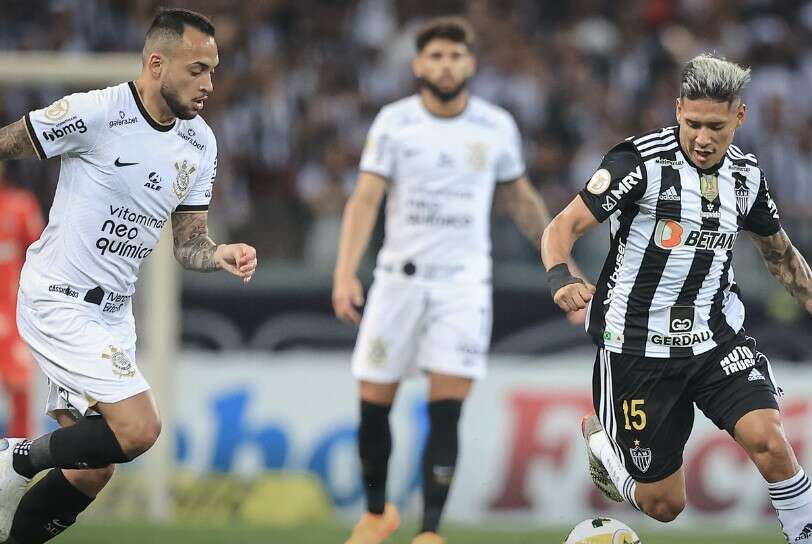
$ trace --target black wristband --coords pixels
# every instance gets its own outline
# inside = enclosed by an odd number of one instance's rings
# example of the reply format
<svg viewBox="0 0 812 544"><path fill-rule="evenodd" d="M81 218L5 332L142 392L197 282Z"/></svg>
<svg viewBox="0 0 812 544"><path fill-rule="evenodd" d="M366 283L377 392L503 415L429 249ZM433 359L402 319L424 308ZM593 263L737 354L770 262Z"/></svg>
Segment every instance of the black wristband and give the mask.
<svg viewBox="0 0 812 544"><path fill-rule="evenodd" d="M582 279L574 276L571 274L566 263L561 263L554 266L547 271L547 280L550 287L551 293L554 296L559 289L567 285L575 283L585 283Z"/></svg>

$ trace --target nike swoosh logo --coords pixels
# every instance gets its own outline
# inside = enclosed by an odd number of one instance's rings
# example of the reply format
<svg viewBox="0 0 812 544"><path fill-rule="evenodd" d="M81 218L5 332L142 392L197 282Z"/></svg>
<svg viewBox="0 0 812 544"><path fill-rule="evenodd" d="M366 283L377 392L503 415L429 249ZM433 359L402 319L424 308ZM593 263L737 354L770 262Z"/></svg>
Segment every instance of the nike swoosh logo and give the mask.
<svg viewBox="0 0 812 544"><path fill-rule="evenodd" d="M116 167L123 167L127 166L136 165L140 163L134 162L129 163L125 162L121 162L119 157L117 158L114 163Z"/></svg>

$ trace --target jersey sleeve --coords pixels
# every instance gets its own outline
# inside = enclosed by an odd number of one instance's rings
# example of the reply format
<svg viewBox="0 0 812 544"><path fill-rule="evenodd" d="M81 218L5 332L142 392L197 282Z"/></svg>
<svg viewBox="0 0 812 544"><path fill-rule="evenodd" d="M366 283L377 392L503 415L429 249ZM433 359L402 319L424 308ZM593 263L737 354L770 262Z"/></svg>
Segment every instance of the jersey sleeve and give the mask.
<svg viewBox="0 0 812 544"><path fill-rule="evenodd" d="M634 204L644 195L647 183L645 166L640 156L631 143L624 142L611 149L604 158L599 168L593 175L585 187L579 194L586 205L599 222L603 222L618 210L622 210Z"/></svg>
<svg viewBox="0 0 812 544"><path fill-rule="evenodd" d="M393 177L395 166L396 149L391 134L391 126L387 121L389 116L384 108L376 117L370 128L362 154L360 164L360 171L373 173L388 179Z"/></svg>
<svg viewBox="0 0 812 544"><path fill-rule="evenodd" d="M27 113L24 118L26 127L39 159L49 158L68 153L82 153L92 150L100 136L107 114L107 107L101 91L91 91L84 93L78 93L66 96L45 108Z"/></svg>
<svg viewBox="0 0 812 544"><path fill-rule="evenodd" d="M210 128L209 131L209 142L206 147L200 172L190 190L178 206L175 211L207 211L212 196L217 170L217 147L216 140Z"/></svg>
<svg viewBox="0 0 812 544"><path fill-rule="evenodd" d="M525 164L522 155L522 146L521 137L517 126L512 116L508 115L508 120L506 130L506 145L502 152L497 159L496 166L496 178L497 182L508 182L516 180L525 173Z"/></svg>
<svg viewBox="0 0 812 544"><path fill-rule="evenodd" d="M780 222L778 209L770 194L768 184L765 175L761 172L759 187L755 201L745 219L743 225L744 229L761 236L770 236L776 233L782 228Z"/></svg>

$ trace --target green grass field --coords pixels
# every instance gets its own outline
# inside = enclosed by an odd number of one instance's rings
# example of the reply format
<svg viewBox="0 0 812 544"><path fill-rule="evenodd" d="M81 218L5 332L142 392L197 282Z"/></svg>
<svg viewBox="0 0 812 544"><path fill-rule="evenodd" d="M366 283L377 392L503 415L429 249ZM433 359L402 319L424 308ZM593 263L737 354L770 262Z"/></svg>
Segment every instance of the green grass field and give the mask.
<svg viewBox="0 0 812 544"><path fill-rule="evenodd" d="M61 544L200 544L342 544L348 535L348 528L332 525L317 525L288 529L247 528L219 529L170 526L133 525L99 526L83 526L79 525L52 541ZM466 529L450 529L444 533L450 544L560 544L566 536L566 531L548 532L500 532ZM641 531L642 544L783 544L783 538L777 533L751 533L735 535L705 534L678 532L657 533ZM407 526L399 530L394 537L388 540L388 544L409 544L415 528Z"/></svg>

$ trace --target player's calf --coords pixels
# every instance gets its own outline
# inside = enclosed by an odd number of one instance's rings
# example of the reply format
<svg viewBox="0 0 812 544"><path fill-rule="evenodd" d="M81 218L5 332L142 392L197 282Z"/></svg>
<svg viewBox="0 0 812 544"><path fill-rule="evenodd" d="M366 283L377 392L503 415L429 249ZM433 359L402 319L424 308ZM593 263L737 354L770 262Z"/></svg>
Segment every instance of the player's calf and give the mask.
<svg viewBox="0 0 812 544"><path fill-rule="evenodd" d="M80 471L64 471L60 469L53 469L27 491L20 502L13 520L10 535L10 542L30 544L40 544L48 541L60 534L75 523L78 515L86 509L94 499L99 490L109 481L114 471L114 465L100 469Z"/></svg>

